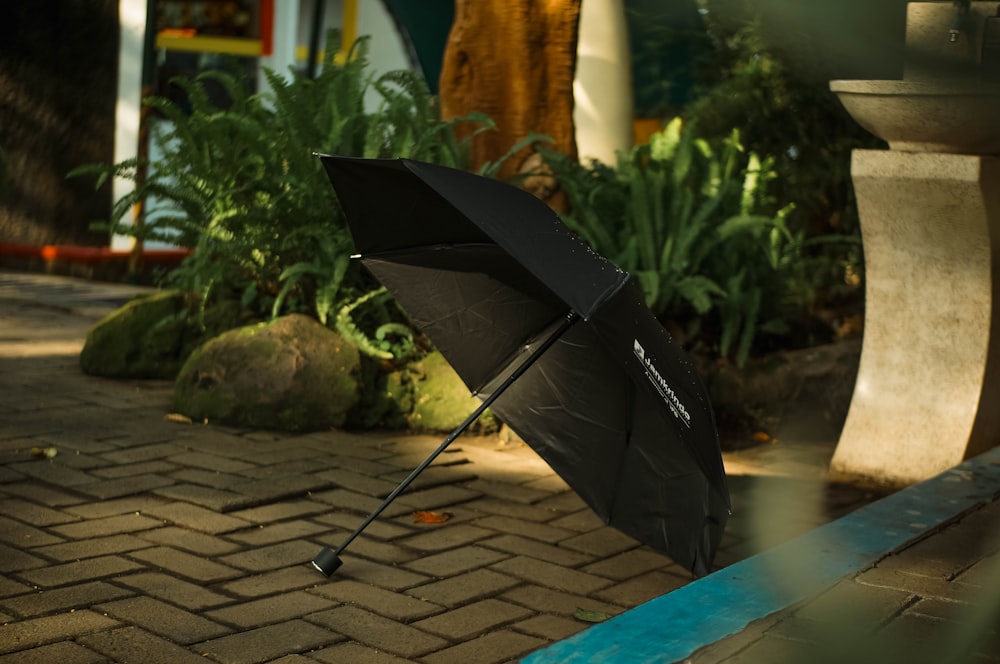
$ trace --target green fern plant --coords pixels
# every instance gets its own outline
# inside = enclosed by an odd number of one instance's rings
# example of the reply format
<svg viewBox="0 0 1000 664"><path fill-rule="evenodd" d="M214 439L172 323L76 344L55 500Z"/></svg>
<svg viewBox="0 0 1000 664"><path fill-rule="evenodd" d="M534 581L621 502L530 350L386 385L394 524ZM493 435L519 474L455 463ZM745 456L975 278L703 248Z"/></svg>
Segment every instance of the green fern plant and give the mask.
<svg viewBox="0 0 1000 664"><path fill-rule="evenodd" d="M478 122L484 131L493 125L486 116L477 115L441 122L436 101L416 73L399 71L376 77L368 73L367 38L356 41L342 65L332 59L339 46L337 33L330 33L325 53L329 54L315 80L293 71L287 77L266 70L268 89L258 94L248 94L246 81L229 71L208 71L191 80L181 78L173 81L183 92L184 105L158 96L144 100L161 118L153 137L161 156L145 179L139 180L140 163L136 158L112 165L92 165L78 169L70 175L97 174L98 187L109 177L130 178L137 188L116 202L107 229L191 248L193 253L167 277L170 285L199 294L202 309L221 301L239 301L255 317L264 319L292 312L307 312L326 324L343 303L375 287L350 257L353 247L343 214L315 152L380 158L407 157L462 168L468 161L468 140L458 141L451 128L460 121ZM142 226L129 224L132 206L145 200L149 211ZM365 98L372 90L380 103L374 112L365 111ZM228 100L221 104L209 89L223 89Z"/></svg>
<svg viewBox="0 0 1000 664"><path fill-rule="evenodd" d="M703 327L713 327L717 353L741 363L747 360L757 333L778 326L769 316L777 312L768 306L780 290L782 269L796 260L795 253L800 244L784 222L791 207L776 208L768 193L768 184L774 176L772 161L744 152L737 130L716 144L697 138L676 118L646 144L620 154L615 168L602 164L581 165L551 151L542 152L570 200L571 210L563 220L589 244L636 278L652 311L660 318L687 322L687 334L695 337Z"/></svg>

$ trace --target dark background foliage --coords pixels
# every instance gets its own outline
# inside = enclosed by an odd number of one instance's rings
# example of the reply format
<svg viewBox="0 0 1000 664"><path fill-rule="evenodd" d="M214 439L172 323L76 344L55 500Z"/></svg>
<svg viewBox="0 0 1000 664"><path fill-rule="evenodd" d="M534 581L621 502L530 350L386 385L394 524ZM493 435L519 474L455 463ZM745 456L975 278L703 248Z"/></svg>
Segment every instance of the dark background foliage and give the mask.
<svg viewBox="0 0 1000 664"><path fill-rule="evenodd" d="M106 245L107 235L88 230L92 220L106 216L110 205L110 188L95 192L91 184L78 179L67 181L66 174L79 164L113 160L113 148L119 31L116 0L32 0L3 2L0 6L0 148L4 152L8 178L0 193L0 241L31 244L62 243Z"/></svg>

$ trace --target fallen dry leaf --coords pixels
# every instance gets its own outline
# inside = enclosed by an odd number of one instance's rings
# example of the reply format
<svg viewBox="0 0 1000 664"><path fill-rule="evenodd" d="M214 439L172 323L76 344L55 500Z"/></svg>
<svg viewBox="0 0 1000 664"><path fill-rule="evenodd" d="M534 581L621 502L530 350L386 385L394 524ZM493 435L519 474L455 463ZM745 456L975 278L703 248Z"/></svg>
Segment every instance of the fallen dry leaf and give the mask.
<svg viewBox="0 0 1000 664"><path fill-rule="evenodd" d="M582 608L578 608L573 615L576 619L584 622L593 623L603 622L604 621L611 617L611 615L607 613L596 611L587 610Z"/></svg>
<svg viewBox="0 0 1000 664"><path fill-rule="evenodd" d="M772 442L772 438L767 432L759 431L752 434L752 441L760 443Z"/></svg>
<svg viewBox="0 0 1000 664"><path fill-rule="evenodd" d="M31 456L46 458L50 459L56 456L58 452L55 447L51 447L41 448L35 447L31 449Z"/></svg>
<svg viewBox="0 0 1000 664"><path fill-rule="evenodd" d="M421 510L423 511L414 511L412 515L415 521L420 523L437 524L447 522L452 516L452 514L447 512L438 512Z"/></svg>
<svg viewBox="0 0 1000 664"><path fill-rule="evenodd" d="M184 423L188 424L192 423L191 418L178 413L170 413L164 416L164 418L167 421L179 423Z"/></svg>

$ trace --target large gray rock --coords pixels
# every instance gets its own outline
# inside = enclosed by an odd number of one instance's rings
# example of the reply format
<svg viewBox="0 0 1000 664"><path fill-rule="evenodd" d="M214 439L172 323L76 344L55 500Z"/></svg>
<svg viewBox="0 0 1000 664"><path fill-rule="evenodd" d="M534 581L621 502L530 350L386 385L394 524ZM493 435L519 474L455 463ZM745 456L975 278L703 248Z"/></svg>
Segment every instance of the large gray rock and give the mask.
<svg viewBox="0 0 1000 664"><path fill-rule="evenodd" d="M414 431L427 432L442 432L451 431L464 421L481 403L478 398L471 396L469 389L440 353L435 351L417 362L408 365L403 383L408 384L411 395L411 409L406 418L409 428ZM498 422L491 412L487 411L469 428L473 431L488 432L498 429Z"/></svg>
<svg viewBox="0 0 1000 664"><path fill-rule="evenodd" d="M204 316L192 316L188 295L175 291L165 291L131 301L107 316L92 327L89 331L79 358L82 370L87 374L108 377L173 379L191 352L206 339L238 324L239 308L236 304L213 307L206 311Z"/></svg>
<svg viewBox="0 0 1000 664"><path fill-rule="evenodd" d="M174 395L174 410L197 421L205 420L239 426L296 432L322 430L342 426L359 398L358 374L360 363L358 349L307 315L293 314L272 321L231 330L208 341L192 353L177 378Z"/></svg>

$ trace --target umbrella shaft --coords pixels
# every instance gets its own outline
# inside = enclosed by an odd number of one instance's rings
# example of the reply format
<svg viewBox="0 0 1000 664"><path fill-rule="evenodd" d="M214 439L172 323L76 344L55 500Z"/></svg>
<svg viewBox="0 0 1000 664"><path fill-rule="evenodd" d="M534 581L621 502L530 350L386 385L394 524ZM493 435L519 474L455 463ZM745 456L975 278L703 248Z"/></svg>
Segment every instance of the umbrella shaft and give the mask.
<svg viewBox="0 0 1000 664"><path fill-rule="evenodd" d="M560 326L549 335L536 351L532 354L495 390L425 459L405 478L363 522L333 553L338 557L346 548L371 522L375 520L388 505L399 495L458 437L509 387L571 327L579 319L579 315L571 311Z"/></svg>

